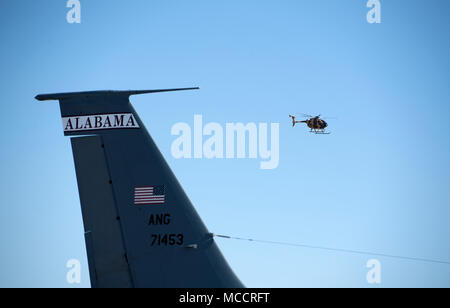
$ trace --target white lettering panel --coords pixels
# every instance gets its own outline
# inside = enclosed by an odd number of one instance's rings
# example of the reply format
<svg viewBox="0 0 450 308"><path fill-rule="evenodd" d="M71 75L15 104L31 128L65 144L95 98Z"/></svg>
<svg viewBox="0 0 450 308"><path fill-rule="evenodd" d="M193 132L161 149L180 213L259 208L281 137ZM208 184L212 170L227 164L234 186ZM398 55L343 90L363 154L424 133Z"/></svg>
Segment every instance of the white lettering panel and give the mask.
<svg viewBox="0 0 450 308"><path fill-rule="evenodd" d="M108 114L94 115L78 116L62 117L64 133L87 131L99 130L112 129L136 129L140 128L138 123L132 113L122 113L118 114Z"/></svg>

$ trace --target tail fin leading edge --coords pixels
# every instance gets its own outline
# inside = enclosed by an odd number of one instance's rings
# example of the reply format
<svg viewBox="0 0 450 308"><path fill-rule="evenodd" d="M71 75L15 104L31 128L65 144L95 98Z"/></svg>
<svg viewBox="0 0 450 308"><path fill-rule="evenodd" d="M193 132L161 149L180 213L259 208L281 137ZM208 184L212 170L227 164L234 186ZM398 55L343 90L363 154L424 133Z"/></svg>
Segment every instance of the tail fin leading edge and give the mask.
<svg viewBox="0 0 450 308"><path fill-rule="evenodd" d="M188 89L129 91L106 91L37 95L37 100L59 100L65 135L74 136L71 140L83 217L91 283L92 287L113 287L240 288L244 286L231 269L205 226L134 109L129 102L129 95L184 90Z"/></svg>

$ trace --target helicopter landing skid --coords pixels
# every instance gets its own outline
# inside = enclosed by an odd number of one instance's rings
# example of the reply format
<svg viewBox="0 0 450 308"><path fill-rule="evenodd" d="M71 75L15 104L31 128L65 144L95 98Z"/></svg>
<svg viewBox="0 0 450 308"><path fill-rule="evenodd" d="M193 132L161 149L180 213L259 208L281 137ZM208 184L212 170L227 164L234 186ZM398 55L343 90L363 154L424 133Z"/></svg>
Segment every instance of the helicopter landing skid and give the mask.
<svg viewBox="0 0 450 308"><path fill-rule="evenodd" d="M327 135L332 134L330 132L316 131L310 131L310 133L313 133L317 135L322 134L323 135Z"/></svg>

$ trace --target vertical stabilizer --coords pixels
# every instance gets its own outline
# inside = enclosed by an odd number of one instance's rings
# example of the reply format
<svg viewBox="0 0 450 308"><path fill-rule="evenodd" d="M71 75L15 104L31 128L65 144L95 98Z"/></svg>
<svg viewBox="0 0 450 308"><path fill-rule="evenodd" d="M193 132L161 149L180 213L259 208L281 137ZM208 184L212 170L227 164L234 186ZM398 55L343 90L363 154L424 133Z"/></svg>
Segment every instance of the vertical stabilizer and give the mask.
<svg viewBox="0 0 450 308"><path fill-rule="evenodd" d="M239 288L243 286L230 268L213 239L129 101L129 95L196 89L176 89L140 91L103 91L38 95L37 100L59 100L61 110L64 134L72 137L72 146L84 223L87 251L92 287L182 287L205 288L214 287Z"/></svg>

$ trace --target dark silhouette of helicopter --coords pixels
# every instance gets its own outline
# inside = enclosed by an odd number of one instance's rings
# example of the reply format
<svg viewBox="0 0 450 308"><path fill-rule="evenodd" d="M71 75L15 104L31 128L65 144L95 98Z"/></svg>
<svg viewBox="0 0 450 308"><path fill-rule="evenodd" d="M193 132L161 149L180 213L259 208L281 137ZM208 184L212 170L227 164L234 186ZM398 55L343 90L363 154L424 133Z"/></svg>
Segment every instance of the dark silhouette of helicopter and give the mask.
<svg viewBox="0 0 450 308"><path fill-rule="evenodd" d="M319 115L315 117L308 115L304 114L301 116L305 117L310 119L308 119L303 121L296 121L296 117L292 115L288 116L293 119L292 120L293 126L294 128L297 123L306 123L309 128L311 133L320 134L330 134L329 132L325 132L325 128L328 127L328 123L322 119L321 120L321 115Z"/></svg>

